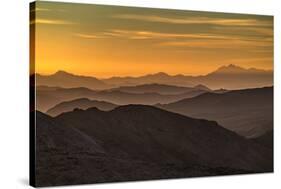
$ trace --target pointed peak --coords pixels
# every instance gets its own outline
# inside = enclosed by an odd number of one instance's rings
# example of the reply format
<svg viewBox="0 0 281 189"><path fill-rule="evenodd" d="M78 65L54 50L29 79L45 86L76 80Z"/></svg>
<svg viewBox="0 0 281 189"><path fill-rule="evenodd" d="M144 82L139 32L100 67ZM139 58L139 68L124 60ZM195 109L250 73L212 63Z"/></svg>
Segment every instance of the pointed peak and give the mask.
<svg viewBox="0 0 281 189"><path fill-rule="evenodd" d="M216 70L208 74L208 75L221 74L237 75L238 74L252 74L267 73L267 70L265 70L254 68L247 68L235 65L236 64L230 64L228 65L222 66L220 67Z"/></svg>
<svg viewBox="0 0 281 189"><path fill-rule="evenodd" d="M161 76L169 76L167 73L163 72L159 72L152 75Z"/></svg>
<svg viewBox="0 0 281 189"><path fill-rule="evenodd" d="M215 72L212 73L234 73L243 72L247 70L248 69L245 69L239 66L232 64L228 64L230 65L224 66L219 67Z"/></svg>
<svg viewBox="0 0 281 189"><path fill-rule="evenodd" d="M72 75L72 74L62 70L58 70L58 71L53 74L55 75Z"/></svg>
<svg viewBox="0 0 281 189"><path fill-rule="evenodd" d="M235 68L240 67L234 64L230 64L226 67L231 68Z"/></svg>
<svg viewBox="0 0 281 189"><path fill-rule="evenodd" d="M219 70L220 68L223 69L221 68L228 69L245 69L241 67L234 64L228 64L230 65L220 67Z"/></svg>

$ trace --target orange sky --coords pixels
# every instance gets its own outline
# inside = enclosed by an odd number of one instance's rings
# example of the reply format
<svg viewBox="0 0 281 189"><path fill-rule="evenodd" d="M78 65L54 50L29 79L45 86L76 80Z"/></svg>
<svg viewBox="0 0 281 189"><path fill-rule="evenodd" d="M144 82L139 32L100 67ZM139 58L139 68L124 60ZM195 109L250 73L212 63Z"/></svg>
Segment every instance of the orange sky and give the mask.
<svg viewBox="0 0 281 189"><path fill-rule="evenodd" d="M35 69L37 73L48 74L61 70L81 75L90 75L103 78L114 76L136 76L159 72L165 72L172 75L178 74L193 75L206 74L223 65L234 64L247 68L251 67L269 69L273 69L273 17L267 16L199 12L156 9L133 8L113 6L103 6L79 4L40 2L36 2L36 20L31 22L36 24L35 51Z"/></svg>

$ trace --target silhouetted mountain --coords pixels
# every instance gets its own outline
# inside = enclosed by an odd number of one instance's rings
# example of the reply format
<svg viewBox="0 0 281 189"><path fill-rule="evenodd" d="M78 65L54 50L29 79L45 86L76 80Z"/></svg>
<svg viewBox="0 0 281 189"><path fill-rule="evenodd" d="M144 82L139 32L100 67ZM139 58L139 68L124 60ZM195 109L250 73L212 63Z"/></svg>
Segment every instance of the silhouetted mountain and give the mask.
<svg viewBox="0 0 281 189"><path fill-rule="evenodd" d="M57 123L54 119L40 112L36 111L36 146L36 159L35 157L36 165L36 171L35 169L36 178L35 182L36 186L45 186L61 184L69 182L69 178L80 180L82 173L81 165L85 162L87 161L87 156L101 156L104 152L101 146L98 145L94 138L88 136L77 129L68 126L61 123Z"/></svg>
<svg viewBox="0 0 281 189"><path fill-rule="evenodd" d="M148 84L133 86L123 86L116 88L111 89L108 91L118 91L130 93L156 93L166 95L173 95L180 94L197 91L209 91L211 90L202 85L195 86L194 88L192 87L182 87L170 85L160 84L155 83L153 84Z"/></svg>
<svg viewBox="0 0 281 189"><path fill-rule="evenodd" d="M267 72L267 71L260 69L251 68L247 69L231 64L227 66L225 66L219 67L217 70L209 74L209 75L214 74L218 75L237 74L247 74L252 73L257 74Z"/></svg>
<svg viewBox="0 0 281 189"><path fill-rule="evenodd" d="M97 100L110 102L116 104L124 105L131 104L137 104L152 105L156 103L167 103L176 101L181 99L193 97L203 93L205 93L205 91L199 90L195 90L193 91L187 92L182 94L174 95L162 95L158 93L132 93L117 91L101 91L93 95L92 98Z"/></svg>
<svg viewBox="0 0 281 189"><path fill-rule="evenodd" d="M251 88L269 86L273 85L273 72L259 69L251 68L247 69L233 65L232 64L227 66L223 66L212 72L206 75L198 76L187 76L179 74L172 76L165 73L161 72L154 74L150 74L138 77L114 77L106 79L98 79L94 77L76 75L68 73L64 71L59 71L52 75L44 75L36 74L36 82L37 86L41 85L62 87L65 88L69 88L84 87L95 90L102 90L111 88L115 87L126 86L132 86L148 84L155 83L167 85L171 85L187 87L200 86L204 85L214 89L220 88L233 89ZM204 87L199 89L207 90L207 87Z"/></svg>
<svg viewBox="0 0 281 189"><path fill-rule="evenodd" d="M263 170L272 167L270 162L271 156L267 154L265 149L234 133L221 127L215 121L200 120L187 117L150 106L140 105L129 105L125 106L120 106L111 111L107 112L101 111L96 108L91 108L87 110L77 110L59 115L56 120L65 124L70 124L75 128L102 142L101 146L108 152L121 155L128 154L133 158L141 159L146 161L165 162L169 162L206 165L213 167L226 167L235 169L254 170ZM252 157L256 157L254 161Z"/></svg>
<svg viewBox="0 0 281 189"><path fill-rule="evenodd" d="M251 88L268 86L272 86L273 84L273 72L259 69L251 68L247 69L234 65L231 64L227 66L223 66L219 68L215 71L208 74L204 76L200 76L191 81L196 82L209 86L207 87L215 88L236 89Z"/></svg>
<svg viewBox="0 0 281 189"><path fill-rule="evenodd" d="M253 139L252 140L260 144L273 150L274 137L273 130L272 130L270 131L269 131L263 135Z"/></svg>
<svg viewBox="0 0 281 189"><path fill-rule="evenodd" d="M79 98L81 99L77 99L70 101L63 102L58 104L52 108L47 111L46 113L52 116L56 116L64 112L68 112L73 110L76 108L83 109L87 109L91 107L95 107L101 110L106 111L114 109L117 105L103 101L90 100L86 98Z"/></svg>
<svg viewBox="0 0 281 189"><path fill-rule="evenodd" d="M198 76L189 76L179 75L171 76L165 73L150 74L145 76L137 77L114 77L107 79L103 79L104 82L111 85L124 86L132 86L153 83L151 82L162 84L181 86L188 86L205 85L213 89L221 88L230 89L236 89L251 88L269 86L273 85L273 72L259 69L252 68L246 69L232 64L227 66L223 66L212 72L206 75Z"/></svg>
<svg viewBox="0 0 281 189"><path fill-rule="evenodd" d="M94 77L82 76L71 74L64 71L59 71L51 75L44 75L36 74L36 85L38 86L42 85L49 86L61 87L66 88L70 88L83 87L95 90L106 89L111 87L102 81L101 81Z"/></svg>
<svg viewBox="0 0 281 189"><path fill-rule="evenodd" d="M160 107L167 110L198 118L202 118L207 119L214 120L218 121L219 124L228 129L236 132L241 135L248 137L256 137L261 135L265 133L273 128L273 87L264 87L266 88L261 88L240 90L232 91L221 94L211 93L206 93L195 97L164 105L157 105Z"/></svg>
<svg viewBox="0 0 281 189"><path fill-rule="evenodd" d="M81 87L77 88L67 88L53 87L41 86L37 86L36 89L36 109L40 111L45 112L52 107L53 107L59 103L66 101L73 100L79 98L91 98L93 94L97 93L96 92L92 90L85 88Z"/></svg>
<svg viewBox="0 0 281 189"><path fill-rule="evenodd" d="M157 93L131 93L115 90L95 91L85 88L73 88L65 89L67 88L47 87L46 86L42 87L38 86L36 92L36 97L37 107L36 105L37 110L45 112L56 105L62 102L76 99L81 98L86 98L99 101L105 101L110 103L123 105L130 104L148 104L150 105L158 103L167 103L177 101L185 98L189 98L207 92L199 89L193 89L188 92L180 94L170 95L164 95Z"/></svg>
<svg viewBox="0 0 281 189"><path fill-rule="evenodd" d="M227 66L225 66L219 67L217 70L209 74L209 75L212 74L234 74L249 73L247 72L251 71L253 70L248 70L238 66L231 64Z"/></svg>
<svg viewBox="0 0 281 189"><path fill-rule="evenodd" d="M133 86L147 84L155 83L168 85L183 86L193 86L193 84L189 81L184 78L186 76L181 75L171 76L165 73L161 72L158 72L160 73L150 74L138 77L114 77L101 80L108 84L118 86Z"/></svg>
<svg viewBox="0 0 281 189"><path fill-rule="evenodd" d="M37 157L38 166L37 173L37 186L102 182L156 179L219 175L259 172L272 172L272 151L221 127L213 121L194 119L149 106L139 105L128 105L119 107L107 112L101 111L96 108L81 110L77 109L71 112L64 113L54 118L37 112Z"/></svg>
<svg viewBox="0 0 281 189"><path fill-rule="evenodd" d="M56 121L51 117L43 113L36 111L36 143L37 151L42 152L47 149L59 149L68 152L75 153L84 151L94 153L102 153L103 151L101 147L96 143L93 138L89 138L82 134L79 130L60 123L59 125Z"/></svg>

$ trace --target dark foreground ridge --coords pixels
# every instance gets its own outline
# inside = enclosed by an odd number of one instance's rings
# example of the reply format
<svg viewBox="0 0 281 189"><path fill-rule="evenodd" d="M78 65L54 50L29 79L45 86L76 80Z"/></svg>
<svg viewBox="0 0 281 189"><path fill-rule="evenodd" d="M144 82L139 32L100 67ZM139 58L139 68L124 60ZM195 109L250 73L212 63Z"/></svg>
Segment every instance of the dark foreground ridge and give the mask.
<svg viewBox="0 0 281 189"><path fill-rule="evenodd" d="M207 176L265 172L273 172L272 150L240 136L219 126L217 122L191 118L150 106L140 105L127 105L118 107L110 111L105 112L95 108L84 110L77 109L71 112L64 113L54 118L39 112L36 113L37 132L36 159L37 166L36 171L36 186L48 186L74 184L127 181Z"/></svg>

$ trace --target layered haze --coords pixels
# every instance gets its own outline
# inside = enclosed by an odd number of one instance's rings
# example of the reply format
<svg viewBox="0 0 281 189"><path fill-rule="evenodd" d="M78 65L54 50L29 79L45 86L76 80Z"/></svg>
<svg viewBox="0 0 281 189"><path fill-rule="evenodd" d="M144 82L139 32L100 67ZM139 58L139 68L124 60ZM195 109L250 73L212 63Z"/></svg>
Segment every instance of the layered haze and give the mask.
<svg viewBox="0 0 281 189"><path fill-rule="evenodd" d="M34 186L49 186L92 183L222 175L273 172L273 137L274 133L273 106L274 85L273 80L273 17L269 16L144 8L36 1L31 8L31 52L31 72L31 106L31 117L35 127L31 124L31 137L35 137L35 144L30 143L35 151L34 173Z"/></svg>
<svg viewBox="0 0 281 189"><path fill-rule="evenodd" d="M231 64L224 66L220 67L209 73L205 75L195 76L190 76L181 74L173 75L169 75L163 72L159 72L154 74L148 74L143 76L135 77L131 76L121 77L113 77L105 79L99 79L95 77L84 76L76 75L63 71L59 71L53 74L49 75L44 75L36 74L36 84L39 86L53 86L66 88L83 87L89 88L94 90L109 89L111 88L122 87L117 90L126 91L130 90L123 87L130 86L135 86L139 85L152 84L173 85L181 87L194 87L202 85L206 85L204 90L208 90L208 87L215 89L236 89L251 88L267 86L273 86L273 70L265 70L253 68L248 68L248 69ZM155 90L149 92L161 92L161 88L160 91Z"/></svg>

